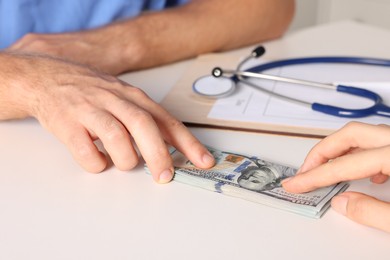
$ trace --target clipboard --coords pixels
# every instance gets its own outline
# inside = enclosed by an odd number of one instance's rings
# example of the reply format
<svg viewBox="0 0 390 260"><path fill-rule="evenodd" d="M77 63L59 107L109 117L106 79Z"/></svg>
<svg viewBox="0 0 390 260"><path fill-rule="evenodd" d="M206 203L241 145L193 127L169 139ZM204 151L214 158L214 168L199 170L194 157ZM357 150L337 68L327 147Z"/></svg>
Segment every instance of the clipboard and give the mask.
<svg viewBox="0 0 390 260"><path fill-rule="evenodd" d="M278 134L320 138L330 134L333 130L317 128L299 127L288 125L281 125L253 122L247 122L218 119L207 117L216 100L199 96L192 91L192 85L195 80L202 76L210 74L214 67L221 66L229 68L234 68L237 64L239 59L236 55L216 54L206 54L198 57L194 63L190 65L188 69L165 97L160 104L171 114L188 126L197 127L207 127L221 129L244 131L253 132Z"/></svg>
<svg viewBox="0 0 390 260"><path fill-rule="evenodd" d="M312 111L309 107L305 107L296 118L287 118L291 115L295 116L295 109L291 103L285 104L280 103L284 110L274 122L271 115L267 120L261 121L245 120L245 117L219 118L212 115L216 115L211 112L218 101L205 97L199 96L192 91L193 82L200 77L205 75L209 75L214 67L235 68L241 59L236 56L224 54L206 54L198 57L191 65L162 101L161 105L170 113L188 126L195 126L264 133L299 136L317 138L321 138L330 134L340 128L349 121L357 121L374 124L389 123L390 119L383 117L375 116L364 118L340 118L319 113ZM384 98L385 103L390 103L390 93L390 77L389 68L374 68L374 66L351 64L353 65L331 64L333 72L327 74L334 74L333 76L339 80L343 79L345 75L354 78L353 74L358 75L357 78L367 78L369 86L356 85L369 88L373 85L380 83L375 80L382 81L385 83L387 91L378 93ZM305 68L303 72L293 68L293 75L300 75L296 78L309 74ZM335 105L344 104L351 97L335 97L339 99ZM347 74L343 72L335 73L340 68L336 66L351 66L346 69ZM321 96L306 94L313 101L317 102ZM274 105L272 112L278 114L278 108ZM300 93L311 93L311 90L306 89ZM224 107L225 111L235 109L231 107ZM355 108L364 107L366 103L362 103ZM366 77L358 76L366 73L371 76ZM321 75L318 79L313 79L321 82ZM330 95L341 95L336 92ZM285 114L286 120L281 119ZM338 82L338 84L345 84L345 82ZM291 93L291 86L287 88ZM364 84L364 82L358 82L358 84ZM308 121L301 124L304 120ZM362 100L364 102L368 100Z"/></svg>

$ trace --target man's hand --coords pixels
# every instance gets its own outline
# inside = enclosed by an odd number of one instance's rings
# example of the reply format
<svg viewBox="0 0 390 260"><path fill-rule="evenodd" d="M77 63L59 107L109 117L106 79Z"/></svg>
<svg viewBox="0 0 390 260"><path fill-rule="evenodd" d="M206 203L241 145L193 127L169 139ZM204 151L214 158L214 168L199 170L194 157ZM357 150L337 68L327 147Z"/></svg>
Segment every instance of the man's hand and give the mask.
<svg viewBox="0 0 390 260"><path fill-rule="evenodd" d="M77 162L89 172L99 172L105 169L107 165L107 159L94 143L95 139L100 139L115 165L121 170L128 170L138 165L138 156L133 141L146 162L156 182L164 183L170 181L173 175L173 165L166 143L171 144L181 151L197 166L201 168L213 167L214 159L207 150L189 131L183 124L174 118L139 89L131 86L111 76L99 73L83 65L77 65L63 60L42 56L4 53L0 55L0 77L2 81L0 88L0 119L22 118L32 116L38 119L41 124L60 139L68 148Z"/></svg>

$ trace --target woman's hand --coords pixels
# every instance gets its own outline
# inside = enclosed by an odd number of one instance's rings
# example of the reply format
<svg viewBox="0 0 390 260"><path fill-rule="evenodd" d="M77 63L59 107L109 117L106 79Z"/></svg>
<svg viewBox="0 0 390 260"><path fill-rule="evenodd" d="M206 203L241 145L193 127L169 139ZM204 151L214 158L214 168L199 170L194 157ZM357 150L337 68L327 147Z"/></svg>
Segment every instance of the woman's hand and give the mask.
<svg viewBox="0 0 390 260"><path fill-rule="evenodd" d="M386 125L374 125L352 122L333 134L327 137L315 146L309 153L306 158L297 175L284 181L282 185L288 192L299 193L307 192L322 187L334 184L339 182L365 178L370 178L372 182L379 184L384 183L388 178L390 174L390 126ZM390 203L378 200L367 195L355 192L345 192L334 197L332 201L332 207L338 212L359 223L370 226L390 232Z"/></svg>

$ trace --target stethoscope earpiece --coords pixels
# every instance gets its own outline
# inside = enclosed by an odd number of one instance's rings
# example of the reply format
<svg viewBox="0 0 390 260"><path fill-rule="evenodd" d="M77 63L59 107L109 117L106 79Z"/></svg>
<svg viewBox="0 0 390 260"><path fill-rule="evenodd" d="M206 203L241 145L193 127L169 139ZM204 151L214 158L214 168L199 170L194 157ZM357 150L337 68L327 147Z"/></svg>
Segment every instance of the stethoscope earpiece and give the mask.
<svg viewBox="0 0 390 260"><path fill-rule="evenodd" d="M211 73L214 77L218 78L222 76L223 74L223 70L219 67L215 67L212 71L212 73Z"/></svg>
<svg viewBox="0 0 390 260"><path fill-rule="evenodd" d="M257 47L253 50L251 54L252 54L252 57L257 58L265 54L265 48L263 46L259 46Z"/></svg>

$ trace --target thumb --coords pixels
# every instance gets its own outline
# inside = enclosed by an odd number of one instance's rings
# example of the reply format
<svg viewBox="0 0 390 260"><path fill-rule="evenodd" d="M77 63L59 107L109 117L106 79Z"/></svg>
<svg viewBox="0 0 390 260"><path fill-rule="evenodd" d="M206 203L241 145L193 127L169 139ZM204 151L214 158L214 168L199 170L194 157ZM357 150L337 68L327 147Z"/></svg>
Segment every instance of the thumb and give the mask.
<svg viewBox="0 0 390 260"><path fill-rule="evenodd" d="M386 231L386 232L390 232L390 203L385 202L361 193L353 192L345 192L333 198L331 204L333 209L339 213L344 215L354 221L361 224L369 226Z"/></svg>

